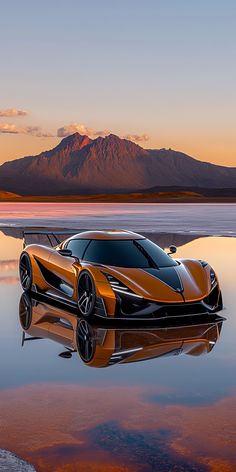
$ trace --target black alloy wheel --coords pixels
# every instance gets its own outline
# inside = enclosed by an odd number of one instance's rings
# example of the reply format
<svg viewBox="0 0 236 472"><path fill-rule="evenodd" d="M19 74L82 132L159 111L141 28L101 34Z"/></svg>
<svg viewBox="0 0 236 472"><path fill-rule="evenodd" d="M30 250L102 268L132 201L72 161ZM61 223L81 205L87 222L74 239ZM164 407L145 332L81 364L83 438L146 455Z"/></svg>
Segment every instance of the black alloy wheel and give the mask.
<svg viewBox="0 0 236 472"><path fill-rule="evenodd" d="M94 312L95 303L96 297L96 291L94 283L92 278L89 272L84 270L79 276L78 283L78 307L82 316L87 317L91 316Z"/></svg>
<svg viewBox="0 0 236 472"><path fill-rule="evenodd" d="M30 298L27 293L23 293L20 300L19 307L19 316L21 325L24 330L28 330L30 328L32 320L32 303Z"/></svg>
<svg viewBox="0 0 236 472"><path fill-rule="evenodd" d="M30 290L32 285L32 268L30 258L28 254L27 253L23 253L20 258L19 267L20 280L23 290L26 291Z"/></svg>
<svg viewBox="0 0 236 472"><path fill-rule="evenodd" d="M92 327L89 324L86 320L82 319L81 319L78 324L77 333L77 344L78 352L83 362L87 363L91 361L94 356L96 348L96 341Z"/></svg>

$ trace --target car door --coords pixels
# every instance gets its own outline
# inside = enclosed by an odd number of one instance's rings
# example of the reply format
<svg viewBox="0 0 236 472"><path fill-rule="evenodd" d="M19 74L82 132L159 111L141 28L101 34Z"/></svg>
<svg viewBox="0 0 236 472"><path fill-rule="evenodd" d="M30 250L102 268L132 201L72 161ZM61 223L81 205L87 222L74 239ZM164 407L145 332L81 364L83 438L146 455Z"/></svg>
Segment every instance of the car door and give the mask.
<svg viewBox="0 0 236 472"><path fill-rule="evenodd" d="M62 282L60 289L68 295L72 297L76 286L79 260L81 259L85 250L89 243L89 240L75 239L70 239L63 248L72 250L72 256L69 257L64 255L60 254L59 250L55 250L50 256L49 261L51 267L51 271L59 278L63 281ZM76 267L74 264L76 261Z"/></svg>
<svg viewBox="0 0 236 472"><path fill-rule="evenodd" d="M67 295L72 297L74 292L76 279L77 279L77 270L73 263L77 262L76 258L72 257L65 256L60 254L56 249L50 256L49 260L50 270L58 279L58 282L55 278L56 284L56 288L66 293Z"/></svg>

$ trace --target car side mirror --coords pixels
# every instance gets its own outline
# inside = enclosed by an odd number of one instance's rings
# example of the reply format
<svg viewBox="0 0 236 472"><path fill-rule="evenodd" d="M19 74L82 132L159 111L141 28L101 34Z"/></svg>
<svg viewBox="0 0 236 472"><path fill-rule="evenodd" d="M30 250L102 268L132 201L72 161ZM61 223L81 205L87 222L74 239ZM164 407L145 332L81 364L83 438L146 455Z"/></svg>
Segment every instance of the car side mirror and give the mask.
<svg viewBox="0 0 236 472"><path fill-rule="evenodd" d="M177 247L174 245L170 245L168 255L173 254L177 252Z"/></svg>
<svg viewBox="0 0 236 472"><path fill-rule="evenodd" d="M71 257L72 255L72 251L70 249L66 249L67 248L63 249L59 249L58 252L60 255L67 257Z"/></svg>

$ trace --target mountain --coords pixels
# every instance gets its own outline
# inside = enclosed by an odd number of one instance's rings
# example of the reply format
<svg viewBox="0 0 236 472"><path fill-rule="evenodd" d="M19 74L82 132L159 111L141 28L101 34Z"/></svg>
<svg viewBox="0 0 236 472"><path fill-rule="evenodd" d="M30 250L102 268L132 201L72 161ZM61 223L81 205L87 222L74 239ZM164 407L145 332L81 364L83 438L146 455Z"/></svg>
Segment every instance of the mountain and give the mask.
<svg viewBox="0 0 236 472"><path fill-rule="evenodd" d="M36 156L30 156L4 163L0 168L0 189L24 195L55 195L133 192L151 188L160 189L164 187L170 188L236 188L236 168L225 167L199 161L183 153L165 149L157 150L147 150L128 140L120 138L112 134L104 138L100 137L94 140L76 133L65 138L52 150L43 152Z"/></svg>

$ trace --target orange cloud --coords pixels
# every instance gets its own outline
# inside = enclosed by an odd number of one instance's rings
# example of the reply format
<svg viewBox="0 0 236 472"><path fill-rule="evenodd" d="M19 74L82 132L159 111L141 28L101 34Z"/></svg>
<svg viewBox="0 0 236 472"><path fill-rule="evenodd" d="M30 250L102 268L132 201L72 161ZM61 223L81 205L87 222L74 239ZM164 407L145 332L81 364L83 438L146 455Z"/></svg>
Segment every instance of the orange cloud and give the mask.
<svg viewBox="0 0 236 472"><path fill-rule="evenodd" d="M82 135L86 135L91 137L92 138L96 138L100 136L104 137L110 134L110 131L106 129L104 130L97 131L85 126L86 125L75 123L71 123L73 124L66 125L62 127L57 130L57 136L60 137L66 137L74 133L78 132Z"/></svg>
<svg viewBox="0 0 236 472"><path fill-rule="evenodd" d="M37 126L18 126L14 124L4 123L0 123L0 133L5 134L23 134L38 137L51 137L55 136L51 133L42 131L41 127Z"/></svg>
<svg viewBox="0 0 236 472"><path fill-rule="evenodd" d="M86 135L93 139L94 139L100 136L100 137L104 137L108 136L111 132L111 131L107 129L101 130L95 130L91 128L87 127L83 124L75 123L71 123L73 124L66 125L62 127L57 130L57 136L63 138L75 133L78 132L82 135ZM126 134L128 135L121 136L121 138L129 140L136 142L140 142L147 141L150 139L149 135L145 134L140 135L136 134Z"/></svg>
<svg viewBox="0 0 236 472"><path fill-rule="evenodd" d="M88 127L81 123L72 123L57 129L56 137L63 138L78 132L82 135L86 135L95 140L98 137L105 137L112 133L109 129L95 130L92 128ZM40 126L19 126L13 123L6 123L2 122L0 125L0 134L21 134L38 137L55 137L55 134L48 132L43 131ZM147 142L150 138L148 134L128 134L120 136L120 137L137 143L142 142ZM0 117L9 117L24 116L28 114L25 110L9 109L5 110L0 110Z"/></svg>
<svg viewBox="0 0 236 472"><path fill-rule="evenodd" d="M28 115L28 112L24 110L12 108L8 109L4 109L0 110L0 117L11 117L24 116Z"/></svg>
<svg viewBox="0 0 236 472"><path fill-rule="evenodd" d="M136 134L128 134L124 136L123 137L123 138L131 141L138 142L144 142L149 140L150 138L151 137L147 134L138 135Z"/></svg>

